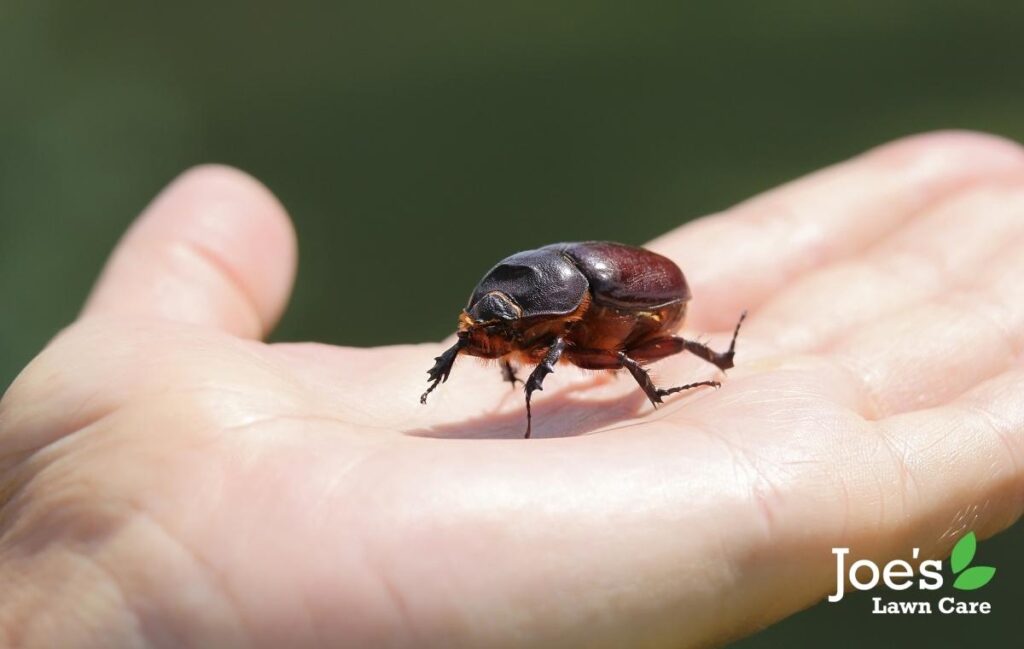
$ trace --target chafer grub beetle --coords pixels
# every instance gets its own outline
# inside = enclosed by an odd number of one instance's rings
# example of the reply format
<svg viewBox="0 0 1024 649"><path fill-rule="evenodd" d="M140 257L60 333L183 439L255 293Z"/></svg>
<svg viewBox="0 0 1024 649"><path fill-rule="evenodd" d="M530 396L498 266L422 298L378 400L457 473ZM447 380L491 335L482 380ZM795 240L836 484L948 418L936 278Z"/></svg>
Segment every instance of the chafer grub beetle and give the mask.
<svg viewBox="0 0 1024 649"><path fill-rule="evenodd" d="M727 352L715 352L704 344L674 335L681 326L691 294L683 274L674 261L645 249L612 242L580 242L555 244L520 252L501 260L480 280L459 319L456 343L441 354L428 372L430 384L419 400L425 404L429 394L448 377L459 353L489 359L500 359L504 381L517 382L513 362L536 365L525 384L527 416L526 438L531 437L531 397L560 360L588 370L628 370L655 408L666 395L701 386L719 387L718 381L702 381L665 389L656 387L643 365L686 350L723 370L733 367L736 338L746 312L739 317Z"/></svg>

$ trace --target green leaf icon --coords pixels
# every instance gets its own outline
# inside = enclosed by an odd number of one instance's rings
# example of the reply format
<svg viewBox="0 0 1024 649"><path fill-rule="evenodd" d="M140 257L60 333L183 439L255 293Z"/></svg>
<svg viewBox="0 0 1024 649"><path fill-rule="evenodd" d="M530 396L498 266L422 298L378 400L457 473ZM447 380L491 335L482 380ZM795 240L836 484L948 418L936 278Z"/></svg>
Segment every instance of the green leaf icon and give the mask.
<svg viewBox="0 0 1024 649"><path fill-rule="evenodd" d="M951 568L954 574L959 573L965 569L971 562L974 558L977 546L977 540L973 531L962 538L954 547L951 556Z"/></svg>
<svg viewBox="0 0 1024 649"><path fill-rule="evenodd" d="M996 571L995 567L987 566L977 566L971 568L960 574L953 584L954 588L961 590L976 590L986 585L993 577Z"/></svg>

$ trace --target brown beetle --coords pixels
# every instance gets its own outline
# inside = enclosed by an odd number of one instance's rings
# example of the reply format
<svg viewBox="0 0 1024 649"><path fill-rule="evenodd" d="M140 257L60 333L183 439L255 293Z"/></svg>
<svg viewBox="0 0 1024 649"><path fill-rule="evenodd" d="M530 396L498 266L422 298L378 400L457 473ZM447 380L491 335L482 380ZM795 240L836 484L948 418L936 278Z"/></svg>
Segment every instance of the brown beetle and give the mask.
<svg viewBox="0 0 1024 649"><path fill-rule="evenodd" d="M674 335L682 325L691 293L681 270L670 259L645 249L612 242L557 243L515 254L500 261L478 284L460 316L456 343L435 359L435 364L428 372L430 385L420 399L425 405L428 394L447 379L458 354L500 360L505 381L518 382L512 362L536 365L525 384L527 415L526 438L531 435L531 396L561 360L589 370L627 369L655 407L668 395L699 386L719 386L718 381L705 381L664 389L655 386L643 365L686 350L723 370L733 367L736 338L746 313L740 315L727 352L715 352L704 344Z"/></svg>

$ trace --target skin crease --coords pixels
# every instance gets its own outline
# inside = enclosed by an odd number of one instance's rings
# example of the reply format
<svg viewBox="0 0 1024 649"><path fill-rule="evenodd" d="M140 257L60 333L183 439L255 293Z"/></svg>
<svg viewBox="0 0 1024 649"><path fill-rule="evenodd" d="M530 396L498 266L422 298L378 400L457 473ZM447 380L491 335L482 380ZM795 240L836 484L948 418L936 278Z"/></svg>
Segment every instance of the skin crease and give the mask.
<svg viewBox="0 0 1024 649"><path fill-rule="evenodd" d="M417 403L430 362L445 343L367 349L259 342L285 308L296 264L295 236L282 208L261 185L232 168L201 167L184 174L157 198L119 244L78 321L62 332L18 377L0 405L0 646L49 647L305 646L398 647L679 647L715 645L753 631L821 600L834 586L833 546L848 546L857 558L942 558L965 530L987 537L1014 523L1024 507L1024 255L1024 151L1011 142L980 134L943 132L899 140L671 232L650 245L680 263L694 292L686 334L704 334L720 350L741 309L751 310L738 342L737 364L720 387L671 398L655 412L631 380L559 367L535 400L534 439L523 440L523 396L502 383L497 367L462 357L426 408ZM683 354L651 366L660 386L716 377L715 368Z"/></svg>

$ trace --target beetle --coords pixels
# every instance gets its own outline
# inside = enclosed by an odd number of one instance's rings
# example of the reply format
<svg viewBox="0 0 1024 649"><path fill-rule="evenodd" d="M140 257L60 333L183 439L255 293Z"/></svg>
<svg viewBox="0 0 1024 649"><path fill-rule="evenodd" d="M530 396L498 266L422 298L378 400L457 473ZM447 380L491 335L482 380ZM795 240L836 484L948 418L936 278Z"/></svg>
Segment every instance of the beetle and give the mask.
<svg viewBox="0 0 1024 649"><path fill-rule="evenodd" d="M733 367L737 335L747 312L740 314L728 350L719 353L700 343L676 335L684 320L691 293L682 271L672 260L644 248L606 241L556 243L514 254L498 262L478 283L459 317L456 342L439 356L428 372L430 385L419 399L424 405L430 392L448 379L458 354L500 360L503 378L514 385L518 380L514 364L536 364L524 385L527 415L526 439L532 435L531 397L561 360L588 370L628 370L655 408L669 395L700 386L720 387L718 381L701 381L671 388L658 388L643 365L687 350L724 371Z"/></svg>

